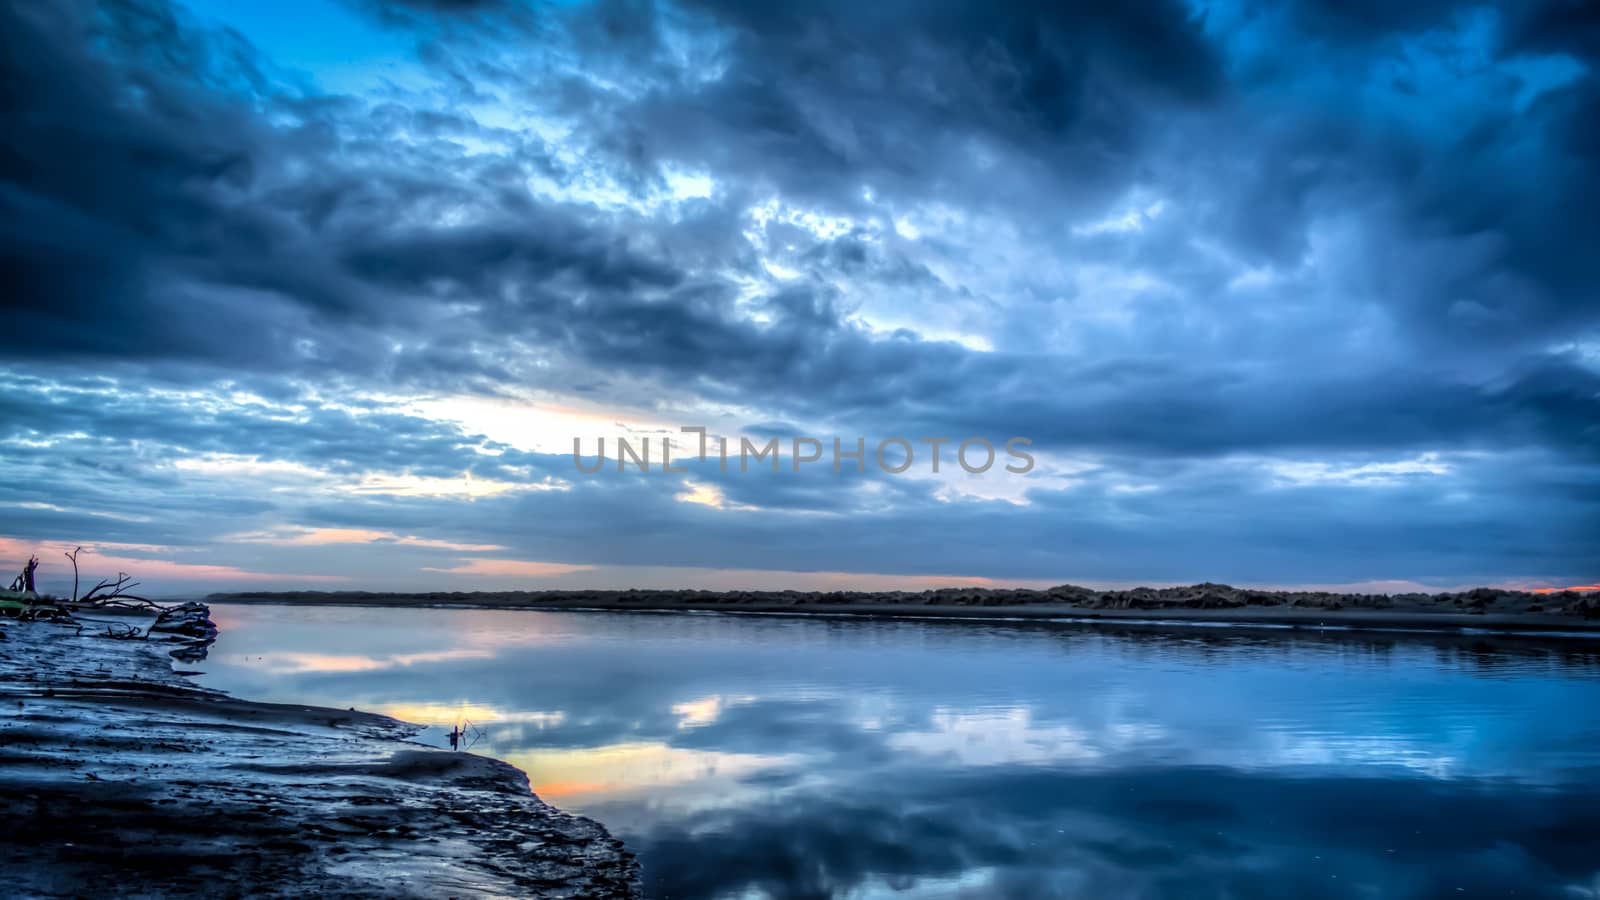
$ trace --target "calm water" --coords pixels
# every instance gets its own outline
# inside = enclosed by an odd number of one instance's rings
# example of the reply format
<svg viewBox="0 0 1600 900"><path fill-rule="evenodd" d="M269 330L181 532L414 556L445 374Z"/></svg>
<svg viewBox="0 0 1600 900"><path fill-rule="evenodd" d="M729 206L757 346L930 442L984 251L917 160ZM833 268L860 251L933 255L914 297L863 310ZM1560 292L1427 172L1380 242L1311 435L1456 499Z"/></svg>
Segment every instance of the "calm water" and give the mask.
<svg viewBox="0 0 1600 900"><path fill-rule="evenodd" d="M1522 897L1600 897L1600 643L1241 633L1215 629L1164 632L1023 625L838 621L736 616L216 606L222 632L202 682L254 698L361 707L436 726L421 738L439 744L451 725L468 723L482 735L473 748L526 769L545 800L600 819L640 855L651 897Z"/></svg>

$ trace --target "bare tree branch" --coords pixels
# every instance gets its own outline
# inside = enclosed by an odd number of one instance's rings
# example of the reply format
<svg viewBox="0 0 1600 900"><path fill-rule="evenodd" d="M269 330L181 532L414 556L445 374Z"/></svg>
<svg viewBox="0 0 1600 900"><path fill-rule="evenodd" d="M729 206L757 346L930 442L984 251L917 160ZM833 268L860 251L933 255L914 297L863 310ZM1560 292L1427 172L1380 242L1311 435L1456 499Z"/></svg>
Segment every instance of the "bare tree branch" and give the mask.
<svg viewBox="0 0 1600 900"><path fill-rule="evenodd" d="M74 601L78 601L79 581L79 569L77 557L83 548L80 546L75 548L72 552L63 554L72 562L74 573L74 578L72 598Z"/></svg>

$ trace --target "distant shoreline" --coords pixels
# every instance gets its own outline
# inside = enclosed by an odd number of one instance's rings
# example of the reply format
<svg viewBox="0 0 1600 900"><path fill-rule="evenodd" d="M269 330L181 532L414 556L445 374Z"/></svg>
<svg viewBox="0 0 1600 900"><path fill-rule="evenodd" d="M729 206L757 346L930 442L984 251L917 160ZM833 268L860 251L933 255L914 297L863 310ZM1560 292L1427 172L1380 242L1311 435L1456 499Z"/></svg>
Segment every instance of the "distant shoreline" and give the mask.
<svg viewBox="0 0 1600 900"><path fill-rule="evenodd" d="M1203 583L1189 587L1100 591L1072 586L1038 590L956 588L916 592L701 591L681 590L450 592L391 593L359 591L244 592L211 594L209 602L356 606L601 611L752 613L841 617L1002 621L1006 620L1103 622L1162 625L1248 625L1278 628L1341 628L1433 632L1486 631L1600 634L1600 594L1569 592L1549 594L1485 589L1439 594L1373 595L1252 590Z"/></svg>

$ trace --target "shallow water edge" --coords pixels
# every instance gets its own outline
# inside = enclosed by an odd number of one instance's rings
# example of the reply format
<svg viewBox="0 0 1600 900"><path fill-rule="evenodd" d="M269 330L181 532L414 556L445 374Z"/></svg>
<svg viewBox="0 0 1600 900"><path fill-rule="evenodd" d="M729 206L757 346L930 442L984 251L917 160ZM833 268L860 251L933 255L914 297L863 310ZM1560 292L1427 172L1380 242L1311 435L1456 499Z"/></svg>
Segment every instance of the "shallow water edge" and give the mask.
<svg viewBox="0 0 1600 900"><path fill-rule="evenodd" d="M137 641L114 641L43 622L4 623L0 651L0 863L14 896L199 895L326 896L638 897L638 862L601 825L546 805L531 792L526 773L501 760L433 748L407 740L418 728L383 715L307 705L258 703L199 687L174 669L162 648Z"/></svg>

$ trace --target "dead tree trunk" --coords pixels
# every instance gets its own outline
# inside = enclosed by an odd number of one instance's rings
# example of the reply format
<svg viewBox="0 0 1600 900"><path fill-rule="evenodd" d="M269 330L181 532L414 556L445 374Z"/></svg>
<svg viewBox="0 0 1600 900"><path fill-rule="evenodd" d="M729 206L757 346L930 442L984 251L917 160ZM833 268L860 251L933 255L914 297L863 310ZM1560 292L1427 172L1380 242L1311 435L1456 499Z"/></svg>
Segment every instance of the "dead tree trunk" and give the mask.
<svg viewBox="0 0 1600 900"><path fill-rule="evenodd" d="M34 572L39 564L37 557L30 557L20 573L10 586L11 591L35 591Z"/></svg>
<svg viewBox="0 0 1600 900"><path fill-rule="evenodd" d="M77 556L81 551L81 546L76 548L72 552L63 554L72 561L74 572L74 577L72 598L74 602L78 599L79 581L79 572Z"/></svg>

